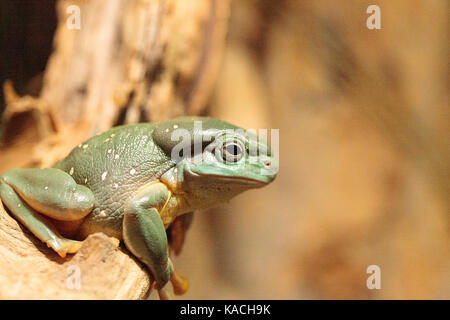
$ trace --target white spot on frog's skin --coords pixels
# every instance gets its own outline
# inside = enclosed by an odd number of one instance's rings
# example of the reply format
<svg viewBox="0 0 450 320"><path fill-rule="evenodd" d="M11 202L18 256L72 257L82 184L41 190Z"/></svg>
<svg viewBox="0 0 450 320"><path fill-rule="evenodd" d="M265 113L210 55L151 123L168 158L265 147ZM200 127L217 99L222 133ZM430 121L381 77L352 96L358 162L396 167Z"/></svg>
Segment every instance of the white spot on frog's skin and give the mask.
<svg viewBox="0 0 450 320"><path fill-rule="evenodd" d="M115 136L115 134L111 134L110 136L111 138Z"/></svg>
<svg viewBox="0 0 450 320"><path fill-rule="evenodd" d="M78 146L80 149L82 146L81 142Z"/></svg>
<svg viewBox="0 0 450 320"><path fill-rule="evenodd" d="M167 134L169 131L168 127L165 131Z"/></svg>
<svg viewBox="0 0 450 320"><path fill-rule="evenodd" d="M174 124L176 125L173 125L173 128L176 129L178 128L178 125Z"/></svg>
<svg viewBox="0 0 450 320"><path fill-rule="evenodd" d="M130 170L130 174L133 175L137 172L136 171L134 168Z"/></svg>
<svg viewBox="0 0 450 320"><path fill-rule="evenodd" d="M119 155L117 153L115 156L115 159L119 159Z"/></svg>
<svg viewBox="0 0 450 320"><path fill-rule="evenodd" d="M48 190L48 186L44 186L46 187L43 189Z"/></svg>
<svg viewBox="0 0 450 320"><path fill-rule="evenodd" d="M84 149L87 149L88 145L89 144L85 144L85 146L84 144L82 148Z"/></svg>
<svg viewBox="0 0 450 320"><path fill-rule="evenodd" d="M178 173L176 172L178 171L176 167L174 170L174 173Z"/></svg>
<svg viewBox="0 0 450 320"><path fill-rule="evenodd" d="M111 139L108 138L103 141L106 142L107 142Z"/></svg>
<svg viewBox="0 0 450 320"><path fill-rule="evenodd" d="M107 216L106 212L103 210L102 210L99 215L99 216L103 217Z"/></svg>
<svg viewBox="0 0 450 320"><path fill-rule="evenodd" d="M88 179L86 177L84 180L85 185L86 184Z"/></svg>
<svg viewBox="0 0 450 320"><path fill-rule="evenodd" d="M112 149L108 149L107 153L110 154L112 151Z"/></svg>
<svg viewBox="0 0 450 320"><path fill-rule="evenodd" d="M72 166L69 173L71 176L72 176L74 172L74 168Z"/></svg>
<svg viewBox="0 0 450 320"><path fill-rule="evenodd" d="M21 207L21 204L16 205L19 207Z"/></svg>
<svg viewBox="0 0 450 320"><path fill-rule="evenodd" d="M104 173L103 171L102 177L102 181L104 181L105 180L108 173L105 171Z"/></svg>
<svg viewBox="0 0 450 320"><path fill-rule="evenodd" d="M12 193L13 192L9 191L9 194L12 195Z"/></svg>
<svg viewBox="0 0 450 320"><path fill-rule="evenodd" d="M116 189L118 188L118 184L116 183L115 182L113 186L115 190Z"/></svg>

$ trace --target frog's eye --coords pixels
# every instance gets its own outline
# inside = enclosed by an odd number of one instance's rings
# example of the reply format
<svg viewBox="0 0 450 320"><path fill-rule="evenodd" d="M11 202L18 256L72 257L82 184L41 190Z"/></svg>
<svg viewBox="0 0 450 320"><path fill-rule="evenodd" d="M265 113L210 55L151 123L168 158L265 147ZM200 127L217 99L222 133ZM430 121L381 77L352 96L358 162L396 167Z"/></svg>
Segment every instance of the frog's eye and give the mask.
<svg viewBox="0 0 450 320"><path fill-rule="evenodd" d="M234 142L225 142L222 147L222 159L228 162L235 162L239 161L242 157L244 153L244 148L239 143L232 141Z"/></svg>

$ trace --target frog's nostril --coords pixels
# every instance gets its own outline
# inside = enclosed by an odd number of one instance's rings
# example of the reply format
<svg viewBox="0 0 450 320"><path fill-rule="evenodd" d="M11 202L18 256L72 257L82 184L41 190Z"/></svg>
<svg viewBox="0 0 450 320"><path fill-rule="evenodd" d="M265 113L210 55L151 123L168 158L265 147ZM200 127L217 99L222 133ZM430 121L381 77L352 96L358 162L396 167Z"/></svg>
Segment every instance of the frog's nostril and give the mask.
<svg viewBox="0 0 450 320"><path fill-rule="evenodd" d="M265 161L264 164L266 167L270 167L271 166L271 162L269 161Z"/></svg>

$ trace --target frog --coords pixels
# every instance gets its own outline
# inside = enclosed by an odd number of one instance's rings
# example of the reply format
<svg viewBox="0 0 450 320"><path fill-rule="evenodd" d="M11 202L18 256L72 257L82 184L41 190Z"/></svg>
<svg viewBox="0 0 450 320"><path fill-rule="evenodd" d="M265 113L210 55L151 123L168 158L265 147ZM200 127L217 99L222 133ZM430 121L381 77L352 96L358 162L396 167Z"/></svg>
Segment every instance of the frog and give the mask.
<svg viewBox="0 0 450 320"><path fill-rule="evenodd" d="M98 232L106 233L116 247L122 242L128 251L147 267L160 299L172 299L166 285L170 280L175 294L185 294L189 281L177 273L170 257L169 244L179 253L187 230L191 223L193 212L217 206L247 190L261 188L272 182L277 174L277 163L269 144L252 132L218 119L207 117L189 117L183 116L160 122L147 122L117 126L88 139L77 146L64 158L58 161L51 168L18 168L10 169L0 176L0 198L10 214L35 236L63 258L78 251L87 237Z"/></svg>

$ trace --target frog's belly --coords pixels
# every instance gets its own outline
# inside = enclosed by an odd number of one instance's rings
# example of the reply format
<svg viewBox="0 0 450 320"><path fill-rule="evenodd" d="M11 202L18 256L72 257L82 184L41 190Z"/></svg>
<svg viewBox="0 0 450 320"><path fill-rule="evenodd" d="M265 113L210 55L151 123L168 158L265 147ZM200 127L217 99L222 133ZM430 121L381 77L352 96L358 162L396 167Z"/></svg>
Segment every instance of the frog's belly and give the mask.
<svg viewBox="0 0 450 320"><path fill-rule="evenodd" d="M127 203L144 184L142 186L130 188L119 188L115 193L110 190L107 192L100 192L103 190L93 190L95 198L95 204L93 210L83 220L78 229L77 237L83 239L89 235L98 232L102 232L109 236L122 239L123 219L124 214ZM184 202L180 201L179 197L172 195L170 199L160 214L166 229L179 214L189 211L185 208Z"/></svg>
<svg viewBox="0 0 450 320"><path fill-rule="evenodd" d="M103 202L101 205L96 206L93 210L84 220L80 226L77 236L82 239L86 238L89 235L98 232L102 232L108 236L115 237L122 240L123 217L128 197L122 197L119 199L113 197L111 200ZM184 199L174 195L173 194L164 209L160 214L165 227L167 229L176 217L191 210L186 205Z"/></svg>
<svg viewBox="0 0 450 320"><path fill-rule="evenodd" d="M112 190L106 186L102 186L99 188L92 188L95 198L95 202L93 210L85 217L79 228L78 237L81 238L85 238L89 235L98 232L102 232L106 235L120 239L122 239L122 224L124 211L128 200L133 197L134 194L138 188L134 187L120 187L115 190Z"/></svg>
<svg viewBox="0 0 450 320"><path fill-rule="evenodd" d="M97 232L101 232L109 236L117 238L122 240L122 232L123 210L111 215L105 215L103 208L95 208L83 221L80 226L77 234L77 238L85 239L89 235Z"/></svg>

